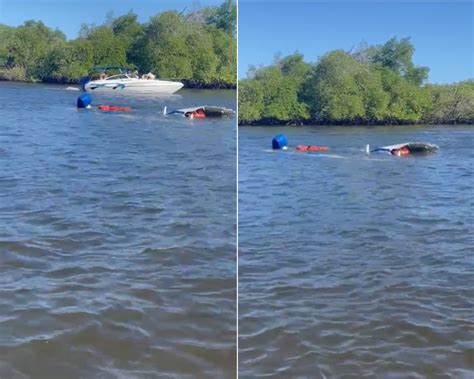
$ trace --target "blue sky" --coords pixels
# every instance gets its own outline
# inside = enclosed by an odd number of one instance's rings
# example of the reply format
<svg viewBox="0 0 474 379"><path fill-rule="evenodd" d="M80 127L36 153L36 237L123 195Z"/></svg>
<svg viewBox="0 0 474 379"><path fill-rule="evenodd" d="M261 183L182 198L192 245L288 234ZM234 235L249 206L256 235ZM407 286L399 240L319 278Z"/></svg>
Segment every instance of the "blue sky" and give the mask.
<svg viewBox="0 0 474 379"><path fill-rule="evenodd" d="M109 11L113 11L115 17L122 15L132 9L139 17L140 22L145 22L157 13L168 10L182 10L198 9L202 6L215 5L221 5L221 0L138 0L100 0L0 0L0 23L12 26L17 26L30 19L43 21L47 26L61 30L70 39L76 38L82 23L92 24L90 23L100 24L104 22Z"/></svg>
<svg viewBox="0 0 474 379"><path fill-rule="evenodd" d="M344 2L338 1L328 2L316 1L296 2L239 0L239 77L244 77L250 64L259 65L272 63L276 52L280 52L285 55L298 51L304 54L306 60L313 62L320 56L333 49L343 49L348 50L364 41L371 45L383 43L392 37L410 37L416 49L414 56L415 64L430 67L429 81L435 83L448 83L474 77L474 59L473 30L474 6L472 1L457 2L425 1L414 2L406 1L393 2L383 1L360 2L356 1Z"/></svg>

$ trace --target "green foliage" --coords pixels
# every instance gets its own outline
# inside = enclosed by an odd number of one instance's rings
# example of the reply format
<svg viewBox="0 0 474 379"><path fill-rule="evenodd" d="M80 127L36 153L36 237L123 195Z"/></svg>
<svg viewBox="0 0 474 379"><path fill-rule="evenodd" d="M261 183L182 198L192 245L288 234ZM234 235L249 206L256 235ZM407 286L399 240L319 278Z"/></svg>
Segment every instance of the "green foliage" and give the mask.
<svg viewBox="0 0 474 379"><path fill-rule="evenodd" d="M131 12L114 19L112 13L108 13L106 22L99 26L82 24L78 39L67 41L61 32L50 29L40 22L28 21L20 27L12 28L0 25L0 68L3 61L6 66L0 73L1 77L16 80L66 82L77 82L80 77L87 74L89 69L94 66L123 66L137 68L141 73L154 72L158 77L182 80L201 86L231 86L236 84L236 48L235 27L236 7L233 1L226 0L220 7L207 7L199 11L200 17L194 18L172 11L159 14L153 17L145 24L139 23L137 15Z"/></svg>
<svg viewBox="0 0 474 379"><path fill-rule="evenodd" d="M14 34L15 29L6 25L0 24L0 58L1 62L0 63L0 67L1 67L5 66L7 62L8 52L8 45L10 41Z"/></svg>
<svg viewBox="0 0 474 379"><path fill-rule="evenodd" d="M450 85L428 85L427 90L431 100L429 108L425 114L424 121L430 123L474 123L474 79Z"/></svg>
<svg viewBox="0 0 474 379"><path fill-rule="evenodd" d="M301 123L384 124L417 123L421 122L436 123L474 123L474 84L473 80L451 85L440 86L432 85L422 85L428 74L428 68L415 66L412 61L414 48L408 38L399 40L392 39L382 46L362 46L352 53L339 50L329 52L319 59L314 65L304 62L303 56L297 53L279 59L272 65L260 68L250 67L248 78L239 82L239 122L245 124L274 122L279 123Z"/></svg>
<svg viewBox="0 0 474 379"><path fill-rule="evenodd" d="M237 41L233 36L219 29L209 27L208 30L212 37L214 53L218 59L216 71L218 81L224 83L236 84L237 76Z"/></svg>
<svg viewBox="0 0 474 379"><path fill-rule="evenodd" d="M136 52L133 49L135 41L142 37L144 32L143 26L138 22L138 17L135 13L130 12L125 15L121 16L116 19L112 21L111 26L113 33L120 41L119 43L125 48L127 62L132 63L135 57Z"/></svg>
<svg viewBox="0 0 474 379"><path fill-rule="evenodd" d="M312 68L310 64L304 62L304 56L297 52L293 54L285 57L278 60L277 63L281 70L284 75L292 78L300 83L306 79Z"/></svg>
<svg viewBox="0 0 474 379"><path fill-rule="evenodd" d="M255 71L253 78L242 82L242 86L239 85L239 105L240 115L245 120L254 121L259 118L264 118L270 122L285 122L304 119L308 117L308 113L306 105L301 102L299 98L299 81L295 80L296 74L301 67L302 60L297 55L288 57L283 61L277 61L275 65L260 69Z"/></svg>
<svg viewBox="0 0 474 379"><path fill-rule="evenodd" d="M426 93L423 89L408 81L408 80L394 72L389 70L383 70L382 78L385 92L389 94L390 98L388 106L388 114L387 118L395 122L408 123L415 123L421 120L425 109L428 105L428 98Z"/></svg>
<svg viewBox="0 0 474 379"><path fill-rule="evenodd" d="M145 71L152 71L157 73L160 77L192 80L204 83L221 83L236 84L236 42L233 36L219 28L199 22L189 20L177 12L165 12L151 19L149 23L145 26L143 35L138 39L132 49L132 62Z"/></svg>
<svg viewBox="0 0 474 379"><path fill-rule="evenodd" d="M264 102L263 83L257 80L246 79L239 82L239 119L249 122L257 121L264 118Z"/></svg>
<svg viewBox="0 0 474 379"><path fill-rule="evenodd" d="M93 48L93 65L102 66L110 65L110 62L114 62L114 65L123 66L127 64L126 57L126 46L123 40L119 36L115 35L110 27L102 26L92 29L88 32L86 38L90 43Z"/></svg>
<svg viewBox="0 0 474 379"><path fill-rule="evenodd" d="M337 121L348 120L353 122L364 116L364 100L356 79L356 75L360 69L359 64L346 52L339 50L328 53L322 57L303 86L304 99L310 106L310 111L313 118L321 120L333 120Z"/></svg>
<svg viewBox="0 0 474 379"><path fill-rule="evenodd" d="M206 20L207 24L216 26L216 27L225 31L231 34L235 34L236 30L237 10L234 1L230 0L226 0L220 7L216 8L211 8L207 11Z"/></svg>
<svg viewBox="0 0 474 379"><path fill-rule="evenodd" d="M46 26L41 22L31 21L26 21L23 25L16 28L14 33L7 46L8 52L8 61L7 66L10 68L16 66L24 68L26 79L38 80L41 63L46 56L49 50L53 49L60 45L65 43L65 38L64 34L58 31L54 31Z"/></svg>
<svg viewBox="0 0 474 379"><path fill-rule="evenodd" d="M188 78L192 77L193 71L192 62L190 58L191 52L191 47L188 43L190 35L189 30L185 30L187 26L183 17L178 12L166 12L152 18L145 28L144 40L140 44L143 61L138 62L139 67L142 66L145 71L155 71L159 77L166 78Z"/></svg>
<svg viewBox="0 0 474 379"><path fill-rule="evenodd" d="M427 79L429 71L428 67L416 67L413 62L412 59L415 49L409 38L404 38L399 41L395 38L392 38L383 45L376 47L372 58L372 62L381 64L382 66L402 75L410 82L417 85L421 85L423 81Z"/></svg>
<svg viewBox="0 0 474 379"><path fill-rule="evenodd" d="M80 77L88 74L88 68L94 65L94 52L92 43L86 39L80 38L56 47L49 51L47 55L41 64L39 73L43 81L51 82L68 83L77 82Z"/></svg>

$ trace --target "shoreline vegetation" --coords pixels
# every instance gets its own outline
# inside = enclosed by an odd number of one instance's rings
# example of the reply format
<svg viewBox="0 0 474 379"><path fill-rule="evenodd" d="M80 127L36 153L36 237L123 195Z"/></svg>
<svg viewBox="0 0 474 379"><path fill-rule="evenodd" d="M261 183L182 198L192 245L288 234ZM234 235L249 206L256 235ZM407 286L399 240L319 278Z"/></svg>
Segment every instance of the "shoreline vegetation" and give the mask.
<svg viewBox="0 0 474 379"><path fill-rule="evenodd" d="M429 71L428 67L415 66L412 57L415 49L409 38L392 38L384 44L372 46L362 43L357 49L349 51L337 50L328 52L314 63L305 62L303 55L297 52L285 57L276 57L274 63L268 66L260 67L250 66L247 78L239 80L239 125L245 126L334 125L374 126L379 125L446 124L474 124L474 79L451 84L425 84Z"/></svg>
<svg viewBox="0 0 474 379"><path fill-rule="evenodd" d="M147 23L139 23L137 15L131 11L116 18L109 12L104 23L100 25L89 25L83 24L77 38L69 41L61 31L51 29L40 21L27 21L22 25L15 27L0 24L0 80L7 81L55 83L60 84L78 84L80 77L88 75L91 68L95 66L125 66L143 73L152 72L160 79L177 80L182 81L186 88L229 89L236 89L236 6L232 0L227 0L217 7L205 7L198 10L186 12L168 11L152 16Z"/></svg>

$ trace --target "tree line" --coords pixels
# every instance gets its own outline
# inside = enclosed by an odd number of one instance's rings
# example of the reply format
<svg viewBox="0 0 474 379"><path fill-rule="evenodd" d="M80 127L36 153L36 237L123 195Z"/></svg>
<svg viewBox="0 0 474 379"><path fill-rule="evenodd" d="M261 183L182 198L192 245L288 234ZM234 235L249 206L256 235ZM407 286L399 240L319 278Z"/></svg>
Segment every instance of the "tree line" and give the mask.
<svg viewBox="0 0 474 379"><path fill-rule="evenodd" d="M392 38L384 44L372 46L364 44L353 51L334 50L329 52L313 63L306 62L302 54L297 53L284 57L276 58L274 64L258 68L251 66L247 78L239 81L239 124L246 125L324 124L370 125L375 124L395 124L474 123L474 79L448 85L425 84L429 71L428 67L416 66L413 62L414 47L409 38Z"/></svg>
<svg viewBox="0 0 474 379"><path fill-rule="evenodd" d="M66 83L77 83L80 77L88 74L89 70L95 66L126 66L143 73L152 72L160 78L182 80L188 87L221 88L236 88L236 6L232 0L227 0L218 7L205 7L200 10L187 13L172 11L157 14L145 23L139 23L137 14L130 12L114 19L110 13L102 25L82 25L78 38L69 41L61 31L49 28L40 21L26 21L22 26L12 27L0 24L0 80Z"/></svg>

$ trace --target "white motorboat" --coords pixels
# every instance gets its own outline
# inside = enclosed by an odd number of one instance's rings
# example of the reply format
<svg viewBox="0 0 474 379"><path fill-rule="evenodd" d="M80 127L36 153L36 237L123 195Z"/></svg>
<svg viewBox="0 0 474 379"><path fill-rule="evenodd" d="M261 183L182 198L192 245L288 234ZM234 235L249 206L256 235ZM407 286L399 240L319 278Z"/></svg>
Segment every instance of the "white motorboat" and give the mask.
<svg viewBox="0 0 474 379"><path fill-rule="evenodd" d="M120 74L110 76L106 77L103 73L102 77L96 80L92 80L88 77L81 78L81 83L85 91L94 92L109 92L114 91L127 93L160 94L171 94L177 91L183 87L183 83L179 82L170 81L151 78L138 78L122 71L127 68L107 67L102 67L98 68L94 68L94 71L102 71L104 74L107 69L115 69L120 71Z"/></svg>

